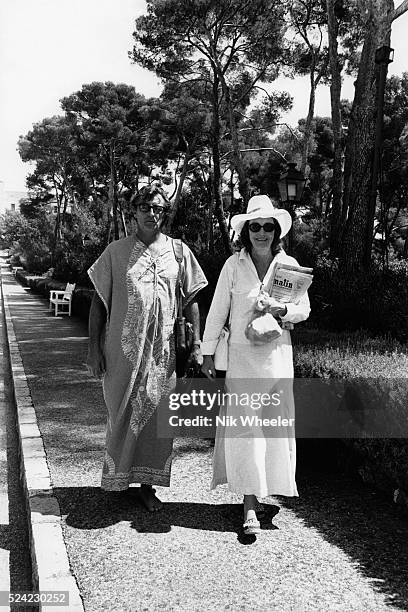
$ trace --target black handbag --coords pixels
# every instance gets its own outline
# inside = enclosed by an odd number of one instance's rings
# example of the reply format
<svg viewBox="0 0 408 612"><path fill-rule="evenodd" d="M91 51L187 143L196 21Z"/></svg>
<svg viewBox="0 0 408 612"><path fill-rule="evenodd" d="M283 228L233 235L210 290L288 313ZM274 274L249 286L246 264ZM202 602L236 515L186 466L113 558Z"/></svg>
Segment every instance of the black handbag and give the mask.
<svg viewBox="0 0 408 612"><path fill-rule="evenodd" d="M178 239L172 239L173 250L179 268L176 286L176 316L174 328L176 359L176 374L178 378L194 375L195 368L189 365L189 358L193 345L194 337L192 324L185 319L183 312L183 299L184 295L183 288L183 283L185 274L183 258L183 252L182 241Z"/></svg>

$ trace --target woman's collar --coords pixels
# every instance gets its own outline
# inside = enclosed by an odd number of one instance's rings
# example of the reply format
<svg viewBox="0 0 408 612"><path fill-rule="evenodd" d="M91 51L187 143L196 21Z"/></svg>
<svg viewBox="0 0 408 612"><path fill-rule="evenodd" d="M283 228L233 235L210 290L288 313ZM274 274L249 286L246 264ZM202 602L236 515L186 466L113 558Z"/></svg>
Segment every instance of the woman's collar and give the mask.
<svg viewBox="0 0 408 612"><path fill-rule="evenodd" d="M250 258L250 254L247 250L246 247L242 247L239 253L239 259L246 259ZM287 256L285 250L284 252L283 248L275 255L274 260L275 260L281 256Z"/></svg>

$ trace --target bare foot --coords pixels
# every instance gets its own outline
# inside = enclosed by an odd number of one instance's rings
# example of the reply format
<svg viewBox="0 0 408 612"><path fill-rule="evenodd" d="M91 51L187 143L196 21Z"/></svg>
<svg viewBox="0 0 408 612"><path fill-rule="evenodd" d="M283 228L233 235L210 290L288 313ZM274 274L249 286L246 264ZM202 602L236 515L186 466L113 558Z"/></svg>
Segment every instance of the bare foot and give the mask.
<svg viewBox="0 0 408 612"><path fill-rule="evenodd" d="M141 500L145 507L149 512L154 512L159 511L162 507L162 503L159 498L157 498L155 494L156 492L154 488L150 485L142 484L140 488L139 495L140 500Z"/></svg>

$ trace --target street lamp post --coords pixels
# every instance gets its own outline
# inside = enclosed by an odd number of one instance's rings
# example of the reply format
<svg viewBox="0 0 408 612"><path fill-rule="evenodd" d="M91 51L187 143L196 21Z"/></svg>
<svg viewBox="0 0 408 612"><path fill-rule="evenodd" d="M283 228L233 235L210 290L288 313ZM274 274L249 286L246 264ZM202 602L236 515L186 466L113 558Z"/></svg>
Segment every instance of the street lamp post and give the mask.
<svg viewBox="0 0 408 612"><path fill-rule="evenodd" d="M295 205L300 202L303 194L306 179L302 173L296 167L296 163L292 162L287 162L287 169L281 174L277 183L281 200L285 205L292 218L293 223L295 216ZM288 241L289 251L291 251L293 244L293 224L288 235Z"/></svg>

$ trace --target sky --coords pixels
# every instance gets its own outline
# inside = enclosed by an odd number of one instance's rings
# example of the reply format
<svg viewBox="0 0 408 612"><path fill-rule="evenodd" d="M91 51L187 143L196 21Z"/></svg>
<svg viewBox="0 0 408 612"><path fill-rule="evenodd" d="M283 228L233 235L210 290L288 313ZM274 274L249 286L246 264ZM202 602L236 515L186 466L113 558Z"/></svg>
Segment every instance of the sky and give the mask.
<svg viewBox="0 0 408 612"><path fill-rule="evenodd" d="M6 190L25 190L25 175L30 171L30 165L22 163L16 150L18 137L27 133L35 122L56 114L62 114L59 103L60 99L80 89L82 84L97 81L123 82L135 86L137 91L149 97L160 95L161 84L156 76L131 63L127 53L132 47L132 35L134 20L145 11L145 0L0 0L0 180L4 181ZM273 89L289 91L294 98L293 109L281 119L294 126L298 119L306 115L308 104L308 79L279 79L273 83ZM389 66L389 74L401 74L408 69L408 12L393 24L391 44L395 50L394 62ZM315 114L325 116L330 115L330 99L329 88L319 88ZM354 90L352 79L346 79L341 96L352 99Z"/></svg>

